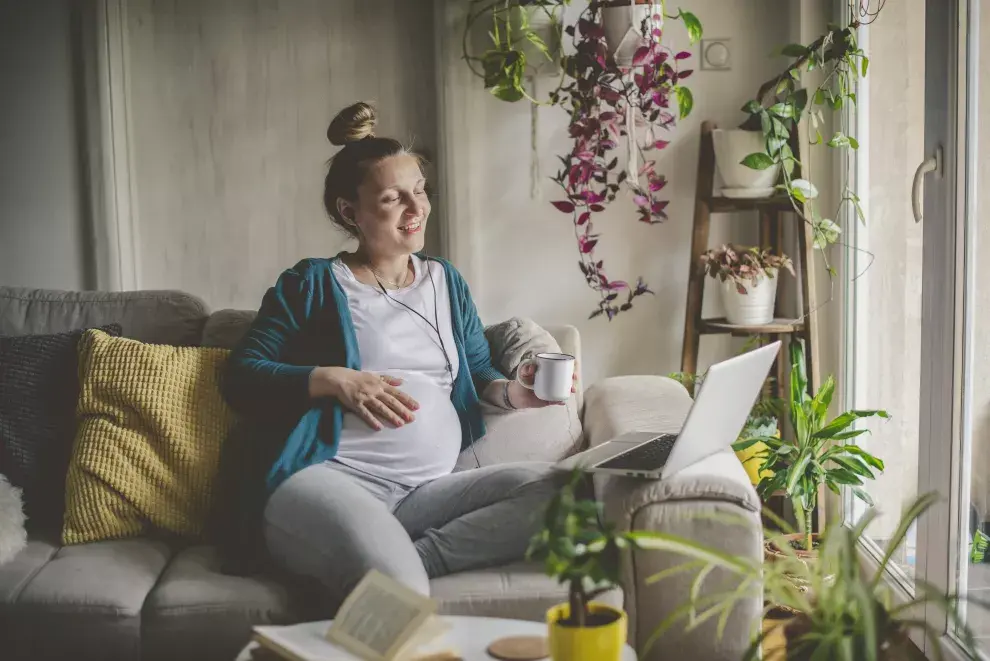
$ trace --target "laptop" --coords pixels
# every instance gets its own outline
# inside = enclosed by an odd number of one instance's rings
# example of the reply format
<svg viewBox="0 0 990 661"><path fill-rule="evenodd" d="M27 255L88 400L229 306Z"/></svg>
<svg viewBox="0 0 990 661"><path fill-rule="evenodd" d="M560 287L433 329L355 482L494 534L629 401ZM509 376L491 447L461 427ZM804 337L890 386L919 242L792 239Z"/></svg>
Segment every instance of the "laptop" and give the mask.
<svg viewBox="0 0 990 661"><path fill-rule="evenodd" d="M562 470L582 469L588 472L614 474L653 479L666 478L708 457L725 450L736 441L761 390L782 343L776 342L714 365L708 371L680 433L672 434L642 431L630 432L558 462L555 467Z"/></svg>

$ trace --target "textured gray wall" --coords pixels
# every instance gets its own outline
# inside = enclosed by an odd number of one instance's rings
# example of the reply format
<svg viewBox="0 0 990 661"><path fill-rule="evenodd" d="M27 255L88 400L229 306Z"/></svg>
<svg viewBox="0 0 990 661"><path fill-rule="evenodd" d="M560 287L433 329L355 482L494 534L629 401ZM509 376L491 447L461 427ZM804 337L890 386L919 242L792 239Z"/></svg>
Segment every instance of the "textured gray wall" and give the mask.
<svg viewBox="0 0 990 661"><path fill-rule="evenodd" d="M0 284L72 289L84 288L88 283L86 253L86 207L80 163L80 133L76 122L73 62L73 23L69 0L0 0Z"/></svg>
<svg viewBox="0 0 990 661"><path fill-rule="evenodd" d="M281 271L303 257L333 255L351 242L331 225L322 207L322 191L327 159L337 151L325 138L326 127L337 110L357 100L375 101L380 113L379 133L411 142L430 155L436 152L436 106L431 3L400 0L267 0L251 4L234 0L130 0L125 9L126 94L131 132L131 189L139 288L177 288L199 295L213 307L254 308ZM426 236L432 253L436 253L437 215Z"/></svg>

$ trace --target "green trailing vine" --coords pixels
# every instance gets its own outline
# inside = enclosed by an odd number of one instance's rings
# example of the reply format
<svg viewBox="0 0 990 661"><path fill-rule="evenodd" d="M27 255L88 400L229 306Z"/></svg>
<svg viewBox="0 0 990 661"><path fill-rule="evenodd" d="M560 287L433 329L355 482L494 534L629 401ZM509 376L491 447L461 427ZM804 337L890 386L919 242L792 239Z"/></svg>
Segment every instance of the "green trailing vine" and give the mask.
<svg viewBox="0 0 990 661"><path fill-rule="evenodd" d="M876 10L870 10L868 2L850 2L852 19L847 27L830 24L826 33L807 45L789 44L781 49L781 54L793 59L782 72L762 85L755 99L749 101L741 108L749 117L739 128L762 131L766 150L748 155L740 163L757 171L780 165L783 182L776 187L788 197L796 214L811 226L814 245L821 250L829 275L835 275L825 248L840 241L841 229L834 219L821 215L818 203L818 189L811 179L809 163L801 163L793 151L792 136L798 134L799 123L805 119L807 135L797 137L806 140L810 147L821 145L840 150L857 150L859 142L843 128L843 114L837 113L839 128L830 136L822 135L826 125L825 111L838 111L856 104L856 82L868 74L869 59L857 40L857 29L875 20L885 3L881 0ZM834 217L838 217L844 205L850 205L856 217L863 223L866 219L858 195L846 182ZM802 73L821 71L821 82L812 91L800 85ZM804 177L794 178L795 169L800 166Z"/></svg>

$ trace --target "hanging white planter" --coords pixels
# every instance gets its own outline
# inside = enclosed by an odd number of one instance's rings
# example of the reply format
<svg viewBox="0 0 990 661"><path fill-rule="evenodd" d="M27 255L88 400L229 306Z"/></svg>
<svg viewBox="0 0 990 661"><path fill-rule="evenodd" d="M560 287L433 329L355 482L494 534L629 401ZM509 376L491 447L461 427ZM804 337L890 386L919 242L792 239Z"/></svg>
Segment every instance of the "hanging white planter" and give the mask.
<svg viewBox="0 0 990 661"><path fill-rule="evenodd" d="M720 283L722 297L728 323L736 325L763 325L771 323L774 318L774 310L779 278L779 274L774 270L767 269L774 277L761 276L755 285L749 280L744 284L747 293L743 294L738 291L736 283L731 279Z"/></svg>
<svg viewBox="0 0 990 661"><path fill-rule="evenodd" d="M636 0L620 0L602 8L602 26L609 55L621 67L628 67L632 65L633 57L637 49L644 44L646 39L642 31L643 22L653 13L661 14L659 4Z"/></svg>

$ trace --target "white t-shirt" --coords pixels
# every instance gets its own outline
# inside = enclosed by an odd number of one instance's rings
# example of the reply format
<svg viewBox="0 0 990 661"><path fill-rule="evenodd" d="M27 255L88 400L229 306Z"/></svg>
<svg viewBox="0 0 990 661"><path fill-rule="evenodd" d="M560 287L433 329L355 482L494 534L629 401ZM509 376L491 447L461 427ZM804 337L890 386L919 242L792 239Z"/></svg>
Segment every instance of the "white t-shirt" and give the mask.
<svg viewBox="0 0 990 661"><path fill-rule="evenodd" d="M361 358L361 370L404 379L399 388L417 401L421 408L413 412L415 420L397 428L386 422L381 431L372 430L359 416L346 410L335 459L351 467L409 486L414 486L450 473L458 457L462 434L459 419L451 400L452 384L458 373L458 358L452 330L449 291L442 265L412 256L415 274L412 285L399 290L387 289L387 296L378 288L359 282L349 268L338 258L331 263L335 275L347 297ZM423 316L425 320L402 305L400 301ZM435 328L438 319L441 342Z"/></svg>

